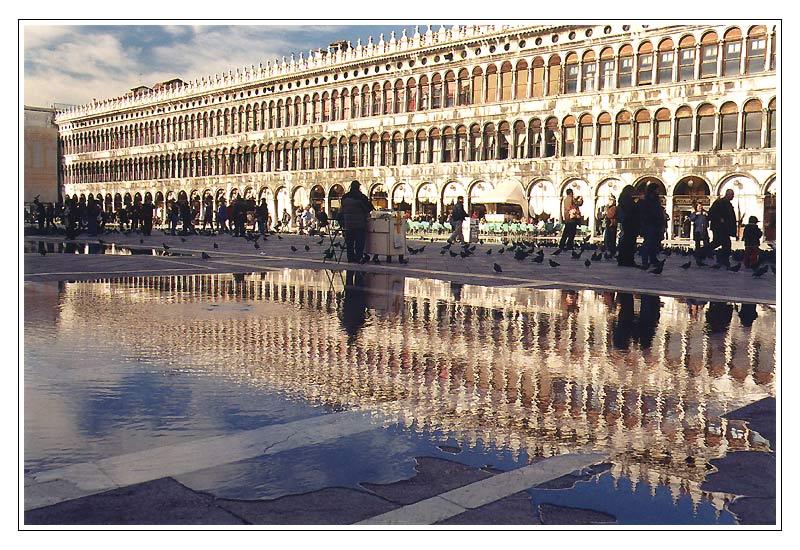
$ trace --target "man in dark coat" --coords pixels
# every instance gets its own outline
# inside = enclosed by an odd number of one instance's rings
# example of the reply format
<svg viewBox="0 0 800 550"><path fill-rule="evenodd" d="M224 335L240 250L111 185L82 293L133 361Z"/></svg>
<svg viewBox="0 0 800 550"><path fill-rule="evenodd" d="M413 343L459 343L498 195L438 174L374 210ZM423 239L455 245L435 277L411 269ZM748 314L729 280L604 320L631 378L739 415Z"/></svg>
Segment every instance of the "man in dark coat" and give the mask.
<svg viewBox="0 0 800 550"><path fill-rule="evenodd" d="M468 216L464 208L464 196L458 196L451 215L451 222L452 232L447 241L449 244L457 241L463 244L465 241L463 235L463 222Z"/></svg>
<svg viewBox="0 0 800 550"><path fill-rule="evenodd" d="M713 238L711 242L703 248L703 256L707 256L711 252L720 247L721 247L719 262L728 266L731 249L731 237L736 237L736 230L737 226L735 213L732 204L732 200L734 196L734 190L728 189L723 197L717 198L711 206L708 212L711 230L713 233Z"/></svg>
<svg viewBox="0 0 800 550"><path fill-rule="evenodd" d="M152 231L153 223L154 206L149 195L145 197L144 205L143 203L140 213L142 221L142 234L146 236L150 236Z"/></svg>
<svg viewBox="0 0 800 550"><path fill-rule="evenodd" d="M357 263L362 261L366 242L367 221L370 213L374 208L368 197L359 190L360 184L357 180L352 180L349 191L342 196L341 203L341 211L348 262Z"/></svg>

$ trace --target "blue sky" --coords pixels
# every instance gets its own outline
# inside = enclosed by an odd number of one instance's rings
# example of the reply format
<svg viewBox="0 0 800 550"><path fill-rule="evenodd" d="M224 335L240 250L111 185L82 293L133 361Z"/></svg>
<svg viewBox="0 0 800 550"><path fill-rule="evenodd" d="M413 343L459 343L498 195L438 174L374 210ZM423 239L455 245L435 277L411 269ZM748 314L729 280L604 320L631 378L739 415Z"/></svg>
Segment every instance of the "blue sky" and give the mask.
<svg viewBox="0 0 800 550"><path fill-rule="evenodd" d="M411 36L417 23L422 33L427 29L427 23L389 22L379 25L327 25L314 23L285 25L247 23L239 25L126 24L112 25L56 25L36 22L22 23L24 104L32 106L49 106L55 103L80 104L122 95L137 85L149 85L175 77L185 80L192 80L282 58L328 45L335 40L349 40L354 44L360 38L365 45L370 35L377 44L381 32L388 41L392 29L400 37L404 27Z"/></svg>

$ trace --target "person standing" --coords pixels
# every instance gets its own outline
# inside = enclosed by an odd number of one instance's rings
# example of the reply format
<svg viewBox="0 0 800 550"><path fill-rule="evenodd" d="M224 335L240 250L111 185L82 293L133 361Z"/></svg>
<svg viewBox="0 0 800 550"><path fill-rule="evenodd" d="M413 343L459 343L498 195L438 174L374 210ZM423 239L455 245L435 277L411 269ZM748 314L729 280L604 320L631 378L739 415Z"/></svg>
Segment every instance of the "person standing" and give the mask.
<svg viewBox="0 0 800 550"><path fill-rule="evenodd" d="M224 232L228 232L228 226L227 224L228 216L226 204L226 200L224 198L220 198L217 212L217 216L216 220L217 224L217 230L219 233Z"/></svg>
<svg viewBox="0 0 800 550"><path fill-rule="evenodd" d="M703 205L698 203L696 206L695 211L690 214L690 220L692 224L692 234L695 244L695 254L697 255L701 254L702 248L709 243L708 224L708 216L703 207Z"/></svg>
<svg viewBox="0 0 800 550"><path fill-rule="evenodd" d="M184 199L179 202L179 209L181 220L183 224L183 229L181 233L187 235L193 231L192 224L192 220L193 218L190 206L187 200Z"/></svg>
<svg viewBox="0 0 800 550"><path fill-rule="evenodd" d="M368 197L360 191L360 183L356 180L352 180L350 190L341 197L341 212L344 225L344 235L348 262L355 263L360 263L363 259L366 240L367 221L370 213L374 208Z"/></svg>
<svg viewBox="0 0 800 550"><path fill-rule="evenodd" d="M281 229L286 232L288 232L291 219L291 217L287 210L284 208L281 219L281 224L280 229Z"/></svg>
<svg viewBox="0 0 800 550"><path fill-rule="evenodd" d="M310 234L313 229L313 225L315 218L310 205L307 205L302 212L301 216L300 227L300 233L302 234L304 229Z"/></svg>
<svg viewBox="0 0 800 550"><path fill-rule="evenodd" d="M448 237L447 242L451 244L456 241L464 244L463 229L463 222L468 216L464 208L464 196L458 196L451 217L452 234Z"/></svg>
<svg viewBox="0 0 800 550"><path fill-rule="evenodd" d="M758 218L755 216L749 216L748 223L744 226L743 235L743 239L745 247L744 260L743 258L745 268L753 268L757 266L759 262L760 246L760 240L763 234L761 230L758 226Z"/></svg>
<svg viewBox="0 0 800 550"><path fill-rule="evenodd" d="M728 189L723 197L717 198L710 208L708 214L713 238L709 244L702 248L704 257L721 246L718 263L729 265L729 259L731 251L731 237L736 237L736 219L734 210L732 204L734 193L733 189Z"/></svg>
<svg viewBox="0 0 800 550"><path fill-rule="evenodd" d="M152 231L153 223L154 206L149 195L145 197L144 203L141 208L142 230L143 235L150 236Z"/></svg>
<svg viewBox="0 0 800 550"><path fill-rule="evenodd" d="M616 214L617 210L615 196L609 196L608 203L603 212L604 234L604 246L609 257L613 257L616 255L617 247L617 223Z"/></svg>
<svg viewBox="0 0 800 550"><path fill-rule="evenodd" d="M635 266L634 258L636 245L636 240L639 229L638 213L634 199L634 188L630 185L626 185L622 190L619 196L616 214L618 225L619 235L617 255L618 265L630 267Z"/></svg>
<svg viewBox="0 0 800 550"><path fill-rule="evenodd" d="M263 235L266 231L268 224L267 225L268 213L268 209L266 199L262 198L258 206L257 205L254 212L256 223L258 228L258 232Z"/></svg>
<svg viewBox="0 0 800 550"><path fill-rule="evenodd" d="M639 210L640 232L643 237L643 242L641 250L642 262L643 267L648 268L651 264L658 263L657 255L661 248L661 242L664 235L665 221L665 213L660 201L658 193L658 184L652 181L647 187L644 198L637 205L637 209Z"/></svg>
<svg viewBox="0 0 800 550"><path fill-rule="evenodd" d="M212 200L210 196L209 196L206 201L204 208L203 219L201 230L205 232L207 225L213 230L214 225L213 222L213 209Z"/></svg>
<svg viewBox="0 0 800 550"><path fill-rule="evenodd" d="M328 217L325 211L324 207L321 207L319 211L316 215L317 223L318 227L321 232L327 229L329 221Z"/></svg>
<svg viewBox="0 0 800 550"><path fill-rule="evenodd" d="M561 238L559 244L559 250L568 248L573 250L574 246L574 240L581 217L580 207L583 203L582 197L574 197L574 193L572 189L568 188L562 201L562 220L564 225Z"/></svg>

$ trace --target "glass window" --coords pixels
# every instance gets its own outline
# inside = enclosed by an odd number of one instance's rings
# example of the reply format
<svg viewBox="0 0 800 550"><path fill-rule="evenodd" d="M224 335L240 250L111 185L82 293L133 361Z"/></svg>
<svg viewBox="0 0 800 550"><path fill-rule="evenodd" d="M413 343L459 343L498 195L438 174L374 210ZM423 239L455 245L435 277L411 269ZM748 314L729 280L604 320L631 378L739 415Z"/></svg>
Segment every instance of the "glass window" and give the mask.
<svg viewBox="0 0 800 550"><path fill-rule="evenodd" d="M688 152L692 150L691 143L692 117L676 118L676 152Z"/></svg>
<svg viewBox="0 0 800 550"><path fill-rule="evenodd" d="M714 115L710 115L706 116L700 116L698 120L698 151L709 151L713 150L714 142L713 144L714 132Z"/></svg>
<svg viewBox="0 0 800 550"><path fill-rule="evenodd" d="M706 45L702 47L702 52L701 77L709 77L716 76L717 72L717 58L718 48L716 44L712 45Z"/></svg>
<svg viewBox="0 0 800 550"><path fill-rule="evenodd" d="M767 142L766 147L776 147L776 111L772 108L768 109L767 120L768 127L767 138Z"/></svg>
<svg viewBox="0 0 800 550"><path fill-rule="evenodd" d="M643 54L639 56L638 81L639 86L640 85L652 84L652 74L653 56L652 52L647 54Z"/></svg>
<svg viewBox="0 0 800 550"><path fill-rule="evenodd" d="M585 63L583 67L583 84L582 91L591 91L595 89L595 81L596 65L595 61L590 63Z"/></svg>
<svg viewBox="0 0 800 550"><path fill-rule="evenodd" d="M736 150L738 113L721 114L721 124L720 149L725 150Z"/></svg>
<svg viewBox="0 0 800 550"><path fill-rule="evenodd" d="M442 101L443 87L441 81L434 81L432 84L432 109L438 109L442 107Z"/></svg>
<svg viewBox="0 0 800 550"><path fill-rule="evenodd" d="M563 156L575 156L576 127L564 127L564 144Z"/></svg>
<svg viewBox="0 0 800 550"><path fill-rule="evenodd" d="M658 83L671 83L673 79L673 72L674 52L670 51L666 52L659 52L658 59Z"/></svg>
<svg viewBox="0 0 800 550"><path fill-rule="evenodd" d="M744 141L743 148L747 149L760 148L761 144L762 113L759 111L757 112L746 112L744 115Z"/></svg>
<svg viewBox="0 0 800 550"><path fill-rule="evenodd" d="M577 64L566 65L566 80L565 93L576 93L578 90L578 70L579 68Z"/></svg>
<svg viewBox="0 0 800 550"><path fill-rule="evenodd" d="M736 75L740 75L741 49L741 42L735 42L731 43L726 43L724 50L723 74L727 76Z"/></svg>
<svg viewBox="0 0 800 550"><path fill-rule="evenodd" d="M609 89L613 87L613 82L615 67L615 63L613 59L608 60L601 60L601 70L600 89Z"/></svg>
<svg viewBox="0 0 800 550"><path fill-rule="evenodd" d="M683 81L692 80L694 77L695 51L693 47L689 48L681 49L679 53L679 81Z"/></svg>
<svg viewBox="0 0 800 550"><path fill-rule="evenodd" d="M630 87L632 84L633 57L625 57L620 59L620 63L618 85L619 88L623 88Z"/></svg>
<svg viewBox="0 0 800 550"><path fill-rule="evenodd" d="M631 123L624 123L617 126L617 153L621 155L626 155L631 154ZM601 141L600 148L600 154L610 154L610 149L608 152L604 152L605 143L604 142L604 132L605 126L601 126L601 132L600 137ZM610 148L610 135L611 127L608 125L609 141L609 150Z"/></svg>
<svg viewBox="0 0 800 550"><path fill-rule="evenodd" d="M670 139L670 121L656 121L656 152L663 153L671 152Z"/></svg>
<svg viewBox="0 0 800 550"><path fill-rule="evenodd" d="M747 65L747 74L761 72L765 70L765 62L766 42L765 38L752 38L748 40Z"/></svg>
<svg viewBox="0 0 800 550"><path fill-rule="evenodd" d="M443 139L442 162L452 162L453 158L453 154L455 146L455 141L453 135L445 135Z"/></svg>
<svg viewBox="0 0 800 550"><path fill-rule="evenodd" d="M592 144L594 129L593 125L581 125L580 130L581 136L580 153L579 151L580 156L588 156L593 155ZM610 124L608 127L610 128ZM610 132L609 135L610 138Z"/></svg>

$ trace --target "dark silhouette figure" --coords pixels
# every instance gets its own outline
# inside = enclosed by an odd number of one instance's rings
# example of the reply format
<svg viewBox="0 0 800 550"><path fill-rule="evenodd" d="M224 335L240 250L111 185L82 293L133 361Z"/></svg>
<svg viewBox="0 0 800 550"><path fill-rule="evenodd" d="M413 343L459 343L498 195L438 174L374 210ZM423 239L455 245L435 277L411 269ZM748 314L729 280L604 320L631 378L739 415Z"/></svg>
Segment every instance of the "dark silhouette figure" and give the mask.
<svg viewBox="0 0 800 550"><path fill-rule="evenodd" d="M612 343L616 349L628 349L633 332L634 316L634 302L633 295L629 293L618 293L616 297L616 301L619 307L618 308L617 318L613 325Z"/></svg>
<svg viewBox="0 0 800 550"><path fill-rule="evenodd" d="M357 263L363 261L366 238L367 221L370 213L374 208L368 197L360 191L360 183L356 180L352 180L349 191L341 197L341 211L348 262Z"/></svg>
<svg viewBox="0 0 800 550"><path fill-rule="evenodd" d="M639 230L639 223L638 214L634 200L634 187L628 184L621 192L618 199L618 205L616 213L619 231L619 240L617 250L617 258L619 266L635 266L634 258L636 246L636 240Z"/></svg>
<svg viewBox="0 0 800 550"><path fill-rule="evenodd" d="M726 332L732 319L733 305L722 302L710 302L706 311L706 328L710 334Z"/></svg>
<svg viewBox="0 0 800 550"><path fill-rule="evenodd" d="M738 315L740 319L741 324L746 327L751 327L754 321L758 316L756 309L756 304L746 304L744 303L740 305Z"/></svg>
<svg viewBox="0 0 800 550"><path fill-rule="evenodd" d="M146 236L150 236L152 231L153 223L154 206L150 197L147 196L144 203L141 208L142 228L142 234Z"/></svg>
<svg viewBox="0 0 800 550"><path fill-rule="evenodd" d="M352 345L356 339L367 318L367 305L364 276L364 272L360 272L348 270L346 275L344 295L340 317L341 324L348 336L348 345Z"/></svg>
<svg viewBox="0 0 800 550"><path fill-rule="evenodd" d="M728 265L731 252L731 237L736 237L736 231L737 225L735 213L731 203L734 196L734 190L728 189L723 197L716 199L710 208L708 214L713 237L712 241L701 250L704 257L718 248L721 248L718 258L718 263Z"/></svg>

